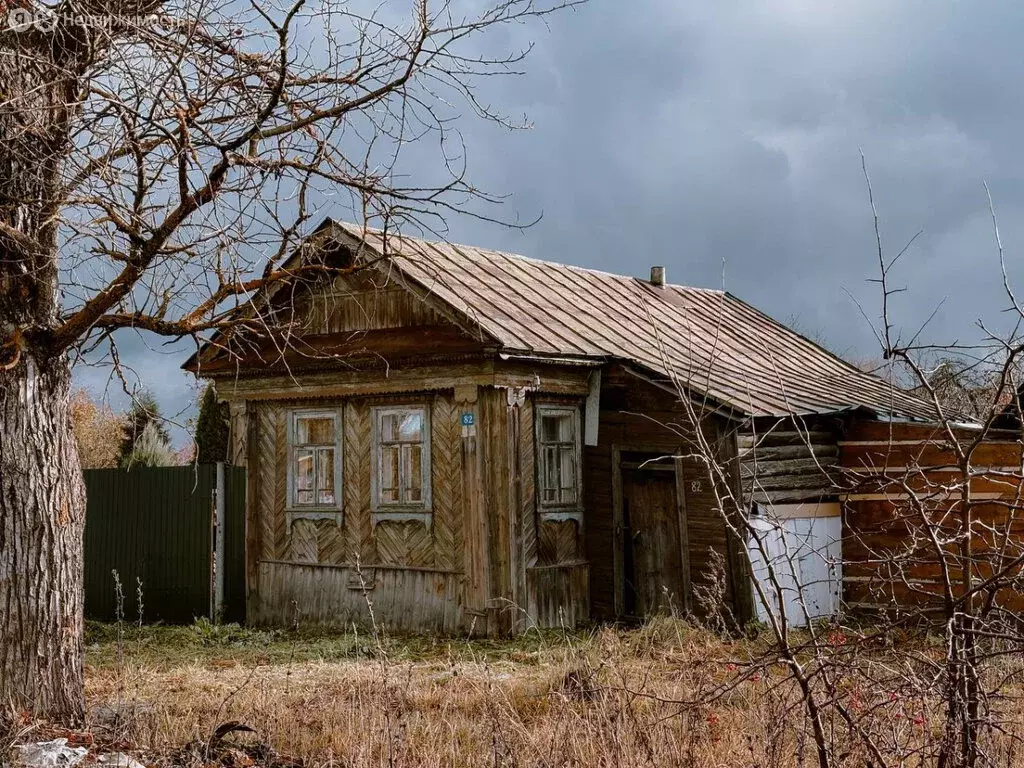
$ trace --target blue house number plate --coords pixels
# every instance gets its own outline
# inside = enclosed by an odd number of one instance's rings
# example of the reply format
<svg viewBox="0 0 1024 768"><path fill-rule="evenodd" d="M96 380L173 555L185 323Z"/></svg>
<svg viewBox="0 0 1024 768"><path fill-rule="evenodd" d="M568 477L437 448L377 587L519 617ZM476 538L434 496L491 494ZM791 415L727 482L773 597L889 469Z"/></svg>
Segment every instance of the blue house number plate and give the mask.
<svg viewBox="0 0 1024 768"><path fill-rule="evenodd" d="M472 426L475 424L475 415L472 413L463 413L461 416L461 423L463 427Z"/></svg>

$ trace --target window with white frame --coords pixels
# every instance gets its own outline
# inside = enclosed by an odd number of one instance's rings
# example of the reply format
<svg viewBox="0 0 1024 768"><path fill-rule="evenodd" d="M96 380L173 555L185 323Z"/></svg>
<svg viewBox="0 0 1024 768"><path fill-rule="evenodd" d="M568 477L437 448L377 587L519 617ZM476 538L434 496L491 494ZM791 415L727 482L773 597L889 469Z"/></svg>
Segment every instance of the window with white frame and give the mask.
<svg viewBox="0 0 1024 768"><path fill-rule="evenodd" d="M541 506L549 508L578 508L580 501L580 426L579 409L573 407L540 405L537 412L538 474L538 489Z"/></svg>
<svg viewBox="0 0 1024 768"><path fill-rule="evenodd" d="M296 510L311 509L338 510L341 506L341 456L340 446L341 426L339 414L335 411L301 411L291 411L289 435L289 507Z"/></svg>
<svg viewBox="0 0 1024 768"><path fill-rule="evenodd" d="M376 511L401 510L430 510L430 481L429 410L424 406L404 406L400 407L379 407L374 409L374 432L373 436L374 468L373 506Z"/></svg>

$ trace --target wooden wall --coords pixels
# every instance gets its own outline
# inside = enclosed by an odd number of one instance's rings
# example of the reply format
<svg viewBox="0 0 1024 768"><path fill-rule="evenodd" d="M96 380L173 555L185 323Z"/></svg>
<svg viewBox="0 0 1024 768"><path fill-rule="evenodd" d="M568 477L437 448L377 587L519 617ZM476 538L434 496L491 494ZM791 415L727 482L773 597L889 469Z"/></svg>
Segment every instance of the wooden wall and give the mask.
<svg viewBox="0 0 1024 768"><path fill-rule="evenodd" d="M347 333L354 331L449 325L449 321L419 297L387 275L372 269L350 275L337 277L328 285L318 287L301 298L296 307L297 313L304 317L305 332L316 334Z"/></svg>
<svg viewBox="0 0 1024 768"><path fill-rule="evenodd" d="M366 567L387 566L380 587L373 590L375 596L400 582L407 592L425 584L423 573L446 578L464 574L464 528L467 516L463 501L463 450L459 412L451 392L315 401L315 407L342 407L342 460L343 514L341 521L294 519L289 531L286 514L287 472L287 418L292 407L309 407L309 401L249 403L249 410L256 422L250 433L249 468L254 481L251 487L257 529L252 532L256 568L255 620L275 623L293 600L304 617L314 622L337 623L337 615L322 613L338 606L310 592L305 601L296 597L305 594L298 584L287 586L290 578L318 587L338 581L357 583L356 563ZM428 403L431 417L432 516L429 524L421 520L374 520L371 511L371 409L374 405ZM453 605L444 604L444 616L420 616L426 624L450 626L461 607L461 597L448 580L443 582ZM288 565L331 566L330 574L310 580L307 570L292 568ZM352 610L366 614L361 593ZM408 570L408 578L404 583L398 574Z"/></svg>
<svg viewBox="0 0 1024 768"><path fill-rule="evenodd" d="M746 502L766 506L776 503L801 503L836 498L840 489L836 468L839 457L837 425L828 422L812 423L802 420L796 424L791 419L747 425L737 436L741 460L741 476Z"/></svg>
<svg viewBox="0 0 1024 768"><path fill-rule="evenodd" d="M844 599L852 610L912 610L940 608L946 596L942 559L946 559L956 596L962 593L961 581L967 571L977 581L1002 572L1005 578L977 597L1016 611L1024 609L1019 561L1024 555L1024 505L1022 501L1021 445L1014 435L996 436L980 445L972 458L968 488L954 453L941 431L931 426L874 422L854 423L840 445L840 457L850 489L843 499ZM958 558L960 542L971 543L971 558ZM970 441L974 435L966 430L959 432L962 441ZM939 558L935 542L953 558Z"/></svg>
<svg viewBox="0 0 1024 768"><path fill-rule="evenodd" d="M620 370L611 369L605 376L602 386L598 432L599 445L584 448L584 484L586 553L589 563L591 612L596 618L612 619L622 611L622 546L615 506L615 478L619 470L613 460L624 451L652 452L681 457L677 463L677 488L682 488L686 543L690 589L703 585L712 577L711 552L716 552L728 563L735 564L735 549L730 544L707 469L698 459L687 456L690 437L689 417L675 395ZM703 427L716 445L723 445L734 439L717 416L706 416ZM726 601L734 603L734 577L729 572L726 583ZM749 591L749 584L743 582L741 588ZM690 595L685 601L694 607Z"/></svg>
<svg viewBox="0 0 1024 768"><path fill-rule="evenodd" d="M249 468L249 570L250 614L256 622L279 623L297 615L301 620L324 624L345 624L369 616L356 565L373 576L367 595L379 606L378 620L397 629L450 630L454 627L498 635L531 626L572 626L589 616L589 593L581 522L543 519L537 512L535 495L534 392L516 384L522 376L514 370L507 373L508 385L455 384L449 389L379 395L326 396L296 401L254 382L251 392L274 397L232 402L233 452L244 455ZM429 526L421 520L390 520L370 513L371 410L374 405L428 403L431 415L432 514ZM289 529L286 510L289 412L301 406L342 410L342 519L294 519ZM581 404L582 397L565 391L586 389L584 380L553 382L546 397ZM409 604L421 590L430 590L411 614ZM463 426L462 415L472 415L473 426Z"/></svg>

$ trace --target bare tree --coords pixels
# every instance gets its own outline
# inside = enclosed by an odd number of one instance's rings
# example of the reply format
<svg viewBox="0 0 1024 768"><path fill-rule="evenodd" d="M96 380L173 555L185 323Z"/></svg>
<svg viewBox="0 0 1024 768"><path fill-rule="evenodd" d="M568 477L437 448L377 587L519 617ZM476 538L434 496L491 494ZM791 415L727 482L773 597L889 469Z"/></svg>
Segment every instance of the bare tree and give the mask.
<svg viewBox="0 0 1024 768"><path fill-rule="evenodd" d="M843 534L844 568L856 570L845 595L856 603L848 614L817 622L808 600L813 585L801 580L800 559L808 556L783 535L784 523L769 500L753 518L748 493L736 491L734 459L717 440L713 414L692 396L689 382L677 381L678 398L688 417L679 435L712 479L720 518L744 549L747 564L760 575L754 587L768 629L734 663L735 674L687 705L724 701L751 678L773 680L763 691L799 730L781 749L796 757L810 744L821 768L845 764L893 766L911 763L961 768L1017 765L1024 736L1019 714L1024 632L1019 613L1024 609L1024 466L1019 371L1024 349L1024 310L1009 280L994 212L992 217L1006 303L1001 329L980 320L978 338L971 342L926 342L927 323L905 334L891 321L893 305L904 286L895 284L896 268L907 249L890 256L884 248L870 182L868 186L877 244L875 283L882 299L876 331L886 366L876 372L930 404L932 419L913 424L899 418L856 427L863 437L836 466L818 468L833 486L827 496L846 499ZM810 421L794 417L779 427L800 435L801 455L820 457ZM752 447L770 441L770 435L748 430ZM763 478L755 462L747 484L755 490Z"/></svg>
<svg viewBox="0 0 1024 768"><path fill-rule="evenodd" d="M285 260L309 230L318 207L338 196L361 220L389 228L401 223L442 232L445 215L459 209L487 218L491 198L469 183L457 121L459 108L511 128L514 124L477 97L476 84L486 75L515 73L530 47L489 55L488 32L543 18L575 0L492 0L463 11L450 1L373 4L293 1L157 0L105 3L69 0L55 5L17 1L0 28L0 513L0 701L47 716L75 719L83 714L81 571L84 491L68 412L72 360L103 346L116 363L115 333L122 330L227 343L241 328L249 338L283 346L294 329L265 321L258 311L232 315L260 289L278 291L347 270L345 264L313 257L290 269ZM409 180L401 163L410 147L432 147L433 175Z"/></svg>

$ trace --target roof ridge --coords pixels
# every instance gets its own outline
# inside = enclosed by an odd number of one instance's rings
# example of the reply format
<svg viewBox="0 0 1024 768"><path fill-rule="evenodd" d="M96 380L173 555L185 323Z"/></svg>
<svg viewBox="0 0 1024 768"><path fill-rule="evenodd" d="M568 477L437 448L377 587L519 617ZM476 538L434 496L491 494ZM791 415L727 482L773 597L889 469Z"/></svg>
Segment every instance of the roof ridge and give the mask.
<svg viewBox="0 0 1024 768"><path fill-rule="evenodd" d="M644 284L650 284L644 278L556 261L534 257L510 251L501 251L490 248L451 241L430 239L392 232L387 235L430 245L446 245L462 250L492 256L558 267L624 280L638 281ZM347 229L352 234L366 232L379 236L386 232L376 227L364 227L353 223L334 220L334 223ZM663 287L688 291L696 291L718 295L728 293L724 290L700 287L677 283L666 282ZM397 253L396 256L408 258L405 254Z"/></svg>

